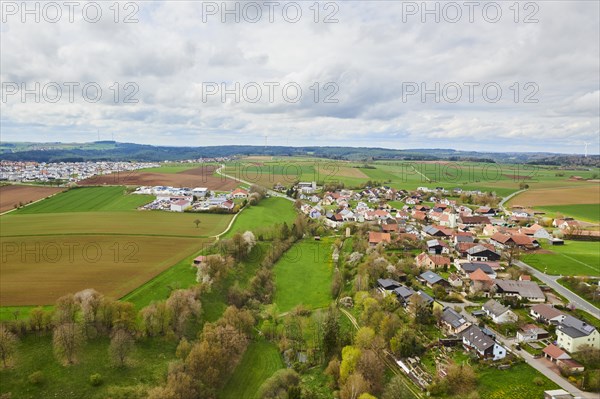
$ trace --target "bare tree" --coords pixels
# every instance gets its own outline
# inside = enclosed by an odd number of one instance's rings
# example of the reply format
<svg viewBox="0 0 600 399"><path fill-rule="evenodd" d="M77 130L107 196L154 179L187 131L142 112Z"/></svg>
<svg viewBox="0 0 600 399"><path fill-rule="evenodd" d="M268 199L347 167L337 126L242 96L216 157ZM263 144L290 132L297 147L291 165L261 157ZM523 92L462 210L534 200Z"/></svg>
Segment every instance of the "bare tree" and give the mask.
<svg viewBox="0 0 600 399"><path fill-rule="evenodd" d="M9 361L15 353L18 340L16 336L11 332L3 325L0 325L0 358L2 359L3 367L7 367Z"/></svg>
<svg viewBox="0 0 600 399"><path fill-rule="evenodd" d="M72 364L75 362L77 353L81 347L84 341L82 332L80 326L77 324L72 322L70 323L64 323L55 327L53 337L53 344L55 356L68 364Z"/></svg>
<svg viewBox="0 0 600 399"><path fill-rule="evenodd" d="M118 329L113 333L110 344L109 349L109 353L114 363L120 367L126 366L125 365L128 357L132 351L134 347L134 340L130 333L123 329Z"/></svg>

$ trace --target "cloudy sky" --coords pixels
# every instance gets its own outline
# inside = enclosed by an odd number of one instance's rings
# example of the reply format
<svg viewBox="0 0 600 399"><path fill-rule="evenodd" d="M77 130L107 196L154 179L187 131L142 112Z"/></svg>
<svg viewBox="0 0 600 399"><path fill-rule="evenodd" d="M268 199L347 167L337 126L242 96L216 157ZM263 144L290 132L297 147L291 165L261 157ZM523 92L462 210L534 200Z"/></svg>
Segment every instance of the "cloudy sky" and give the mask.
<svg viewBox="0 0 600 399"><path fill-rule="evenodd" d="M600 152L600 54L599 1L580 1L494 2L426 2L389 1L271 2L131 1L112 6L113 2L79 3L70 9L43 2L30 2L28 14L20 2L2 1L0 78L2 82L1 140L6 141L55 141L84 142L102 139L164 145L194 145L247 144L268 145L331 145L400 148L447 148L490 151L544 151L582 153L587 142L590 154Z"/></svg>

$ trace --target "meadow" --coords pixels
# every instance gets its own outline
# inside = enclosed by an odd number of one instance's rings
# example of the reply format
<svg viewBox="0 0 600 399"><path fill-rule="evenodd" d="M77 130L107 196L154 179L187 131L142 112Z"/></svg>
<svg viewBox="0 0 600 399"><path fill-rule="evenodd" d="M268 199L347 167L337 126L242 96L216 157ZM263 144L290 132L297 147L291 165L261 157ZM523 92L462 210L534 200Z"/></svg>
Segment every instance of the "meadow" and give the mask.
<svg viewBox="0 0 600 399"><path fill-rule="evenodd" d="M289 225L296 219L296 212L291 201L282 198L274 197L264 199L255 206L250 206L238 215L231 228L224 236L224 238L233 236L236 232L255 231L277 224L281 224L285 222Z"/></svg>
<svg viewBox="0 0 600 399"><path fill-rule="evenodd" d="M308 308L313 309L326 307L331 301L330 287L334 265L331 256L333 242L331 238L325 238L320 241L315 241L311 238L302 240L296 244L275 264L274 271L276 288L274 300L280 312L286 312L301 304Z"/></svg>
<svg viewBox="0 0 600 399"><path fill-rule="evenodd" d="M531 399L537 399L543 397L545 390L556 389L559 387L534 369L525 363L521 363L513 366L508 370L499 370L493 367L481 368L478 372L478 386L477 391L482 399L504 399L508 398ZM541 385L537 385L532 382L537 378L541 379Z"/></svg>
<svg viewBox="0 0 600 399"><path fill-rule="evenodd" d="M219 395L219 399L258 399L257 392L263 382L268 378L276 371L284 367L283 361L278 348L274 344L267 341L257 341L251 343L248 347L241 362Z"/></svg>
<svg viewBox="0 0 600 399"><path fill-rule="evenodd" d="M571 241L566 240L564 245L552 246L545 245L543 253L533 253L523 255L522 260L533 267L543 272L547 271L548 274L559 275L569 275L600 276L600 242ZM550 251L550 253L545 252Z"/></svg>

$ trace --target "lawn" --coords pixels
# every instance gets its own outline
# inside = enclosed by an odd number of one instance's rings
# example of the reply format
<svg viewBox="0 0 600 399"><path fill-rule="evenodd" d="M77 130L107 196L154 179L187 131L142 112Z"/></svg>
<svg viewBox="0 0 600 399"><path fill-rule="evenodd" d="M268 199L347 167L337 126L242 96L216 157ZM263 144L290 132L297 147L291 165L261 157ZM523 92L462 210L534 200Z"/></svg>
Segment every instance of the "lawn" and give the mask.
<svg viewBox="0 0 600 399"><path fill-rule="evenodd" d="M251 342L241 362L221 392L218 396L221 399L258 399L257 392L263 382L268 378L276 371L284 367L282 359L278 349L274 344L266 341Z"/></svg>
<svg viewBox="0 0 600 399"><path fill-rule="evenodd" d="M305 239L295 244L275 265L274 269L276 289L274 301L281 312L286 312L300 304L313 309L325 307L331 302L330 286L333 269L333 262L331 256L332 251L331 247L333 242L329 237L320 241L315 241L311 239Z"/></svg>
<svg viewBox="0 0 600 399"><path fill-rule="evenodd" d="M237 217L232 227L223 237L231 237L235 232L256 231L262 228L285 222L289 225L296 219L296 213L293 202L282 198L272 197L261 200L258 205L247 208Z"/></svg>
<svg viewBox="0 0 600 399"><path fill-rule="evenodd" d="M482 369L478 372L478 392L482 399L505 399L509 398L530 399L538 399L544 397L544 390L557 389L559 387L533 368L526 364L523 363L513 366L508 370L499 370L491 367ZM534 378L540 378L543 383L539 386L533 383Z"/></svg>
<svg viewBox="0 0 600 399"><path fill-rule="evenodd" d="M120 186L111 186L109 187L97 187L75 188L56 195L45 200L20 209L12 213L13 215L22 214L31 214L50 213L73 212L106 211L122 211L131 210L154 200L154 196L148 195L126 194L125 188Z"/></svg>
<svg viewBox="0 0 600 399"><path fill-rule="evenodd" d="M597 223L600 221L600 202L595 204L582 204L560 205L555 205L553 206L549 205L537 207L535 208L545 211L548 216L554 217L559 214L572 217L578 220L587 221Z"/></svg>
<svg viewBox="0 0 600 399"><path fill-rule="evenodd" d="M579 275L600 276L600 242L567 241L561 246L544 246L553 253L537 253L524 255L522 260L526 263L541 271L556 275Z"/></svg>

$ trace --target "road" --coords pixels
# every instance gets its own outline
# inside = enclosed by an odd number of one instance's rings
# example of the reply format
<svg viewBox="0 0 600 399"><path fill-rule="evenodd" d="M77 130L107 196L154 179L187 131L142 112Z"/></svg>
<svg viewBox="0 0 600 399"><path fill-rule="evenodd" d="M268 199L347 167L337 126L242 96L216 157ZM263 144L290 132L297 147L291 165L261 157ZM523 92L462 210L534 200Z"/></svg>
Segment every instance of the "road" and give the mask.
<svg viewBox="0 0 600 399"><path fill-rule="evenodd" d="M507 338L495 331L486 324L487 328L496 334L496 340L500 342L506 349L522 359L529 365L538 371L563 389L571 393L576 397L579 397L587 399L599 399L597 394L582 391L573 385L568 381L548 367L547 361L543 358L537 359L527 352L523 350L518 351L511 348L516 344L516 338ZM465 318L467 320L476 325L479 323L479 320L464 310L464 305L458 305L463 307L461 313Z"/></svg>
<svg viewBox="0 0 600 399"><path fill-rule="evenodd" d="M523 189L515 192L503 198L501 202L499 204L499 208L504 212L506 212L506 208L505 210L504 203L505 203L515 196L527 190L525 189Z"/></svg>
<svg viewBox="0 0 600 399"><path fill-rule="evenodd" d="M551 276L544 273L521 261L516 261L515 264L537 278L563 296L570 302L576 305L576 307L590 313L594 318L600 319L600 309L571 291L557 282L558 276Z"/></svg>
<svg viewBox="0 0 600 399"><path fill-rule="evenodd" d="M247 185L249 186L256 183L252 183L236 177L225 174L221 170L226 166L222 164L219 168L214 171L221 176L234 180ZM267 193L271 196L283 198L292 202L295 202L295 200L291 198L286 195L273 190L267 188Z"/></svg>

